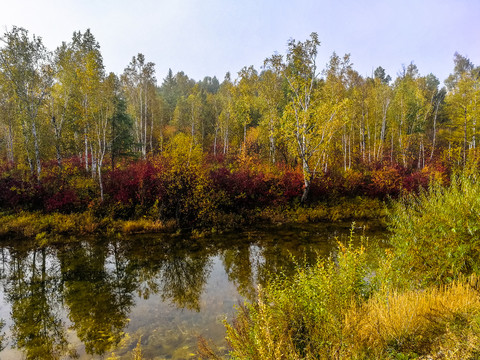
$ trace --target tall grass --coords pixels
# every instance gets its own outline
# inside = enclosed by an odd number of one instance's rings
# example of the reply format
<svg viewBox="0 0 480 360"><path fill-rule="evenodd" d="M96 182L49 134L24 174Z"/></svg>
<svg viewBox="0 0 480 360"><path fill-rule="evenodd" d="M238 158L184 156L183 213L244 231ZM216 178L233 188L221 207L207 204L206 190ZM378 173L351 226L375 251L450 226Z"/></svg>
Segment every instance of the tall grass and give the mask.
<svg viewBox="0 0 480 360"><path fill-rule="evenodd" d="M422 289L397 290L393 288L374 289L375 279L366 280L371 274L366 262L366 254L363 248L340 245L337 257L319 261L317 265L309 268L298 268L296 274L290 279L279 278L259 290L257 301L238 307L236 317L231 323L227 323L227 340L231 348L229 358L239 360L297 359L480 359L480 297L477 278L454 281L445 285L431 285ZM217 359L221 358L202 342L201 353L202 359Z"/></svg>
<svg viewBox="0 0 480 360"><path fill-rule="evenodd" d="M349 338L351 357L379 359L393 357L400 354L407 354L411 356L445 354L444 358L457 359L467 359L474 355L480 355L480 339L478 335L480 330L480 299L478 291L468 282L456 281L450 284L438 287L431 287L421 290L411 290L402 292L395 290L385 294L377 293L370 299L359 306L353 307L346 312L344 325L344 336Z"/></svg>

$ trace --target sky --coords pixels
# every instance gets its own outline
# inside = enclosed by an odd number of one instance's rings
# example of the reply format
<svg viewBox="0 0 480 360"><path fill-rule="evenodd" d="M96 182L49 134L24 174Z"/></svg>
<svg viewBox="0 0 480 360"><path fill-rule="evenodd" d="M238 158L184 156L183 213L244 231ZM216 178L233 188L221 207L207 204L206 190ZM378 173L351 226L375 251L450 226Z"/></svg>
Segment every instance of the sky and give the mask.
<svg viewBox="0 0 480 360"><path fill-rule="evenodd" d="M324 69L334 51L339 55L350 54L354 69L364 76L371 76L375 68L382 66L394 79L401 69L412 62L416 64L422 76L432 72L442 82L453 70L453 59L455 51L467 57L476 65L480 65L480 0L236 0L0 0L0 28L2 35L14 25L27 29L30 33L41 37L48 49L53 50L64 41L69 42L74 31L90 29L100 45L106 71L121 74L135 55L142 52L148 61L155 63L157 81L160 85L171 67L174 73L181 71L197 81L207 76L216 76L221 82L228 71L235 80L242 67L252 65L260 71L265 59L276 53L285 55L288 39L304 41L315 31L321 43L317 60L320 69Z"/></svg>

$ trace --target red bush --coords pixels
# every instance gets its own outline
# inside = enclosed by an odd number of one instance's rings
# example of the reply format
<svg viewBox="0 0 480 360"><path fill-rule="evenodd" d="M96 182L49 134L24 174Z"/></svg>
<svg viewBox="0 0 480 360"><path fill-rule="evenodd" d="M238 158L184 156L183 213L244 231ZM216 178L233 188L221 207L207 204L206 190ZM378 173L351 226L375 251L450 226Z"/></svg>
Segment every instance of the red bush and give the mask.
<svg viewBox="0 0 480 360"><path fill-rule="evenodd" d="M398 167L390 166L385 166L378 170L372 171L372 175L371 182L369 189L369 194L382 198L388 196L397 196L401 193L403 186L403 179L401 171Z"/></svg>
<svg viewBox="0 0 480 360"><path fill-rule="evenodd" d="M72 212L79 209L80 201L77 196L74 190L69 188L60 190L51 196L46 199L45 204L45 210L50 212L54 211L65 212Z"/></svg>

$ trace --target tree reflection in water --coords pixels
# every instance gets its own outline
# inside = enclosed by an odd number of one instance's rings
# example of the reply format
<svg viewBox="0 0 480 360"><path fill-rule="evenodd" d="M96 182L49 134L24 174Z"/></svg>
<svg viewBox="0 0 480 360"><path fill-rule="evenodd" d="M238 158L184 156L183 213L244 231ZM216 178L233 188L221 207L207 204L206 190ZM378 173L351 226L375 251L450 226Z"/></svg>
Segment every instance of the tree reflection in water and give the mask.
<svg viewBox="0 0 480 360"><path fill-rule="evenodd" d="M132 293L135 289L135 279L132 274L125 270L127 266L126 259L122 257L113 243L112 261L114 266L108 266L107 261L110 252L108 244L90 244L86 242L80 242L69 246L63 249L59 254L63 284L63 298L69 310L68 316L79 339L84 343L86 352L90 354L103 354L116 346L124 335L123 331L128 322L128 315L134 303Z"/></svg>
<svg viewBox="0 0 480 360"><path fill-rule="evenodd" d="M10 251L9 268L4 290L6 299L11 305L11 318L13 322L12 331L12 339L14 346L24 351L27 359L58 359L68 352L65 325L59 315L61 303L60 279L56 270L55 257L48 254L45 248L28 251Z"/></svg>
<svg viewBox="0 0 480 360"><path fill-rule="evenodd" d="M198 311L200 310L199 298L208 279L211 263L212 251L189 251L182 240L170 243L163 241L156 241L150 238L139 238L134 242L123 243L125 253L132 269L135 269L136 287L137 294L147 300L151 294L160 294L162 299L170 302L177 307Z"/></svg>
<svg viewBox="0 0 480 360"><path fill-rule="evenodd" d="M26 359L56 359L75 356L76 345L69 344L72 331L82 343L88 356L102 355L116 349L127 330L143 336L144 341L158 344L145 350L154 355L162 348L186 347L186 340L193 344L195 338L193 321L198 321L198 332L208 328L221 339L223 327L219 320L222 311L229 311L235 303L239 292L245 299L254 297L257 284L263 284L270 274L289 274L295 267L294 262L314 263L319 250L324 256L332 246L320 236L316 246L315 239L302 239L297 230L280 236L281 241L267 232L229 235L223 236L212 245L212 239L198 240L148 236L122 239L95 239L79 241L73 240L60 246L39 247L20 241L0 244L0 282L4 295L2 307L11 307L11 317L6 319L8 339L3 339L0 318L0 348L6 344L22 350ZM138 322L127 328L132 311L139 304L154 296L155 309L147 308L144 321L165 321L161 323ZM171 333L180 327L176 320L183 322L182 328L190 331L182 340ZM234 284L229 293L222 293L208 280L224 285ZM180 315L173 315L174 307L200 313L194 316L182 311ZM176 341L168 346L159 345L167 335ZM225 280L209 279L214 268L215 274ZM199 301L206 291L208 303ZM159 306L159 301L170 306ZM191 354L193 345L187 345ZM189 357L183 353L179 358ZM207 309L211 313L201 313ZM212 330L216 326L222 329Z"/></svg>
<svg viewBox="0 0 480 360"><path fill-rule="evenodd" d="M180 308L186 308L191 310L200 311L200 305L199 300L209 275L209 266L212 262L206 255L193 254L195 255L187 255L183 257L171 257L165 262L161 272L161 295L163 300L169 300Z"/></svg>

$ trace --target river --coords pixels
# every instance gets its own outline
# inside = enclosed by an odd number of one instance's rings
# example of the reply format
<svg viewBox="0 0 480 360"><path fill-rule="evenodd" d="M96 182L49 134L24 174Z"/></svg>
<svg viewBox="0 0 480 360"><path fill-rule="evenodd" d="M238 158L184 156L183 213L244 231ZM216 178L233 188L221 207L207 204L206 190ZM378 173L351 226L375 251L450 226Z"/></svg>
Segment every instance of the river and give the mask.
<svg viewBox="0 0 480 360"><path fill-rule="evenodd" d="M328 256L335 247L337 239L346 241L352 225L345 223L269 227L196 239L180 235L140 235L131 237L64 239L57 244L41 247L28 240L0 241L0 316L3 338L0 359L16 360L26 358L53 359L103 359L111 356L112 350L119 359L131 359L131 353L140 339L144 359L188 359L194 357L199 336L211 340L221 353L227 351L223 321L232 319L234 306L254 297L257 285L265 282L269 275L281 272L288 274L293 271L296 263L313 263L318 256ZM373 240L385 237L385 230L373 223L357 224L356 242L361 233Z"/></svg>

